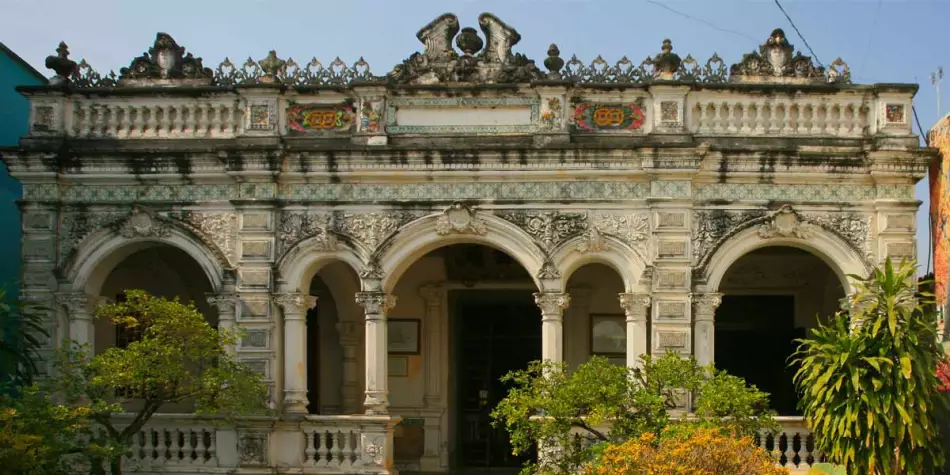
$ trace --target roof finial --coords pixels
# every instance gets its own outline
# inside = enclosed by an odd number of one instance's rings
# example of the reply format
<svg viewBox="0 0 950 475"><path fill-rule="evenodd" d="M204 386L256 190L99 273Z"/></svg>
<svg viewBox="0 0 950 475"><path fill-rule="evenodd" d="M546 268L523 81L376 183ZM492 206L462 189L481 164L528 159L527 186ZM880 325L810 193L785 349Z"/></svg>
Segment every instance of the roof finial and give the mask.
<svg viewBox="0 0 950 475"><path fill-rule="evenodd" d="M45 63L46 67L56 72L56 76L53 77L50 82L53 85L61 85L68 84L72 75L76 72L77 63L68 58L69 52L66 42L60 42L56 50L57 55L51 55L46 58Z"/></svg>

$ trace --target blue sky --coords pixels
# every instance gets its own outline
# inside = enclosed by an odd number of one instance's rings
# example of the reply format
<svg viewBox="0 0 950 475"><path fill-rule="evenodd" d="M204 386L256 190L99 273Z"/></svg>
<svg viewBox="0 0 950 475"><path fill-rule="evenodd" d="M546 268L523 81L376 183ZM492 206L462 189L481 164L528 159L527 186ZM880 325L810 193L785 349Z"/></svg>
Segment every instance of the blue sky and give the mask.
<svg viewBox="0 0 950 475"><path fill-rule="evenodd" d="M522 41L514 48L541 63L549 43L557 43L564 57L575 54L587 63L599 54L612 63L625 55L636 61L657 53L664 38L671 38L676 53L704 61L716 51L729 65L757 47L774 27L782 27L797 49L810 53L773 0L501 0L495 1L323 0L159 0L0 0L0 40L43 73L43 62L61 40L68 42L74 59L85 58L101 72L123 67L149 47L157 31L167 32L212 68L227 56L236 62L249 56L261 60L271 48L302 63L314 56L327 65L337 55L350 64L362 55L376 74L383 74L422 46L415 37L416 30L445 11L457 14L463 26L477 26L477 15L488 10L521 32ZM938 118L936 95L929 76L940 65L950 68L950 44L942 33L950 17L950 0L781 0L784 7L821 61L826 64L840 56L850 65L855 83L893 82L920 83L915 103L921 125L927 130ZM926 211L927 189L926 178L917 185L917 197L925 202L918 219L921 260L925 259L929 245ZM950 76L946 84L943 113L950 109Z"/></svg>

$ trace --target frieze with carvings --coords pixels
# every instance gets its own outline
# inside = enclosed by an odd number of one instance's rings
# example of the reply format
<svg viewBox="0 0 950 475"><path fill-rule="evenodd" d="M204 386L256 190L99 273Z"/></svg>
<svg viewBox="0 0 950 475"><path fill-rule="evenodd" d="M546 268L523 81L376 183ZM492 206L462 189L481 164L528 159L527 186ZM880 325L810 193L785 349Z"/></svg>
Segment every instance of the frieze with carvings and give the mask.
<svg viewBox="0 0 950 475"><path fill-rule="evenodd" d="M702 210L696 212L694 216L694 226L692 238L692 245L694 260L700 267L704 266L712 252L727 238L745 227L749 222L766 216L766 212L762 210Z"/></svg>
<svg viewBox="0 0 950 475"><path fill-rule="evenodd" d="M355 124L355 108L349 104L330 105L322 104L299 104L291 103L286 112L288 133L292 135L306 135L311 134L334 133L338 132L343 133L352 131Z"/></svg>
<svg viewBox="0 0 950 475"><path fill-rule="evenodd" d="M290 211L285 211L280 214L277 229L277 238L278 255L281 256L297 243L311 237L316 238L319 250L326 251L332 251L337 249L337 240L330 231L333 229L332 220L332 215L324 213L317 213Z"/></svg>
<svg viewBox="0 0 950 475"><path fill-rule="evenodd" d="M546 249L551 250L570 238L584 233L589 227L587 213L547 211L542 212L522 211L504 211L496 214L501 217L515 224L533 237Z"/></svg>
<svg viewBox="0 0 950 475"><path fill-rule="evenodd" d="M576 130L587 132L605 132L609 131L620 132L636 131L642 128L646 119L642 98L632 103L606 103L580 102L573 107L572 122Z"/></svg>
<svg viewBox="0 0 950 475"><path fill-rule="evenodd" d="M400 227L418 217L416 212L394 212L354 213L341 213L334 218L339 232L352 237L365 246L369 251L373 251L391 235L395 233Z"/></svg>
<svg viewBox="0 0 950 475"><path fill-rule="evenodd" d="M236 261L237 224L238 217L236 213L230 212L208 212L185 211L168 215L181 220L206 242L213 243L224 255L233 266Z"/></svg>

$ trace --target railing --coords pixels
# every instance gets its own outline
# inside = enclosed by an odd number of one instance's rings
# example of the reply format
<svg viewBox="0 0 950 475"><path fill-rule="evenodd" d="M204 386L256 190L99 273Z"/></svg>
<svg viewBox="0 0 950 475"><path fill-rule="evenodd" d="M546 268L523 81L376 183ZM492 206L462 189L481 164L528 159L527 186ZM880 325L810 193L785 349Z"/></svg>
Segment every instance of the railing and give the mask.
<svg viewBox="0 0 950 475"><path fill-rule="evenodd" d="M833 100L802 97L744 98L740 96L714 93L700 93L689 96L688 109L688 130L701 135L760 135L859 137L865 135L869 126L869 107L861 99Z"/></svg>
<svg viewBox="0 0 950 475"><path fill-rule="evenodd" d="M128 102L76 101L73 105L70 135L83 138L115 138L124 139L147 138L231 138L243 131L244 119L244 110L239 108L236 100L180 100L170 101L166 99Z"/></svg>
<svg viewBox="0 0 950 475"><path fill-rule="evenodd" d="M786 468L793 473L805 473L814 463L822 461L822 455L814 449L814 440L810 431L805 425L802 417L790 416L776 417L780 427L778 432L759 435L756 443L769 453L779 466Z"/></svg>
<svg viewBox="0 0 950 475"><path fill-rule="evenodd" d="M392 448L393 428L400 419L387 416L344 415L338 416L307 416L303 419L287 420L271 418L240 419L233 424L225 424L223 420L186 414L156 414L133 438L131 446L123 458L123 467L131 472L142 471L153 473L172 472L181 474L230 472L239 468L267 469L298 468L308 474L331 474L354 473L386 475L393 472ZM114 415L117 429L131 419L129 414Z"/></svg>

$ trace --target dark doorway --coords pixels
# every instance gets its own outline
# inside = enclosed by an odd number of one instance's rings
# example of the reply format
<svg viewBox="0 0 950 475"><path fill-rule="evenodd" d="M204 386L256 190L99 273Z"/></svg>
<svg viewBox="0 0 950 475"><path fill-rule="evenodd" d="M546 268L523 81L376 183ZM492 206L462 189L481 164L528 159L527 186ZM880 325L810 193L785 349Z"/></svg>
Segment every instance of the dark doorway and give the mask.
<svg viewBox="0 0 950 475"><path fill-rule="evenodd" d="M507 430L492 426L490 412L507 394L509 387L499 379L512 370L525 369L531 361L541 358L540 312L529 292L499 291L460 291L454 301L453 329L456 369L453 373L455 420L455 465L461 468L502 470L523 465L526 460L534 460L536 453L513 456Z"/></svg>
<svg viewBox="0 0 950 475"><path fill-rule="evenodd" d="M795 327L795 298L790 295L726 295L716 312L715 321L715 364L717 368L745 379L747 383L769 393L771 406L781 415L799 415L793 381L794 370L788 366L788 359L795 349L794 339L805 336L805 329Z"/></svg>
<svg viewBox="0 0 950 475"><path fill-rule="evenodd" d="M309 414L318 414L320 411L320 336L319 315L318 306L307 311L306 320L306 332L307 350L306 354L307 364L307 387L308 405L307 409Z"/></svg>

